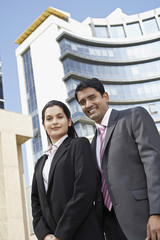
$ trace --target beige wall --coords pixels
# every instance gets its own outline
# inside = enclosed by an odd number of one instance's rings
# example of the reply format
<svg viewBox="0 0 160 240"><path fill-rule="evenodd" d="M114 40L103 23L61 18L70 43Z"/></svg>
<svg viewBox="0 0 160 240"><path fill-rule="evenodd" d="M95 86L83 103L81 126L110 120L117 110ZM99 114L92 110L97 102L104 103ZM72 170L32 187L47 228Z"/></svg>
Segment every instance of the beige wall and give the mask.
<svg viewBox="0 0 160 240"><path fill-rule="evenodd" d="M22 157L21 144L25 142L32 137L32 122L31 117L20 114L7 111L3 110L0 110L0 240L28 240L30 237L29 227L28 220L28 214L26 200L26 196L24 178L23 164Z"/></svg>

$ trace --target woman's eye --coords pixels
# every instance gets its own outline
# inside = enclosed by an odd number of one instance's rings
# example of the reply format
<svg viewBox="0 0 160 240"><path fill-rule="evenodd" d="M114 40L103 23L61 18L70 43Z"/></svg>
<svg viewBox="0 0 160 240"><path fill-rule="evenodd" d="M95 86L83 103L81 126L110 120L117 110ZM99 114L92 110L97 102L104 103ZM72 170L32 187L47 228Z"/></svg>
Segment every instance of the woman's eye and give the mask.
<svg viewBox="0 0 160 240"><path fill-rule="evenodd" d="M50 118L45 119L48 121L49 121L52 119Z"/></svg>

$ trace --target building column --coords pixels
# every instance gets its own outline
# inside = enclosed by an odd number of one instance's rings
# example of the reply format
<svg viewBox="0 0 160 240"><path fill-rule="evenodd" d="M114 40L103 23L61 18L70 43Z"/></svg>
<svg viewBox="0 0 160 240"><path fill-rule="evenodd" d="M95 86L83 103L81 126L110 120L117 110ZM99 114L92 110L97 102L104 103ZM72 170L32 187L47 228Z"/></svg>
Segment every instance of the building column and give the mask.
<svg viewBox="0 0 160 240"><path fill-rule="evenodd" d="M21 148L21 144L27 140L32 136L32 130L31 117L25 116L19 114L15 114L1 110L0 112L0 239L3 240L28 240L30 237L27 210L25 191L24 177L22 155ZM25 137L24 130L26 127L29 131ZM2 125L1 121L4 121ZM9 116L9 121L7 120ZM9 123L7 128L7 124Z"/></svg>

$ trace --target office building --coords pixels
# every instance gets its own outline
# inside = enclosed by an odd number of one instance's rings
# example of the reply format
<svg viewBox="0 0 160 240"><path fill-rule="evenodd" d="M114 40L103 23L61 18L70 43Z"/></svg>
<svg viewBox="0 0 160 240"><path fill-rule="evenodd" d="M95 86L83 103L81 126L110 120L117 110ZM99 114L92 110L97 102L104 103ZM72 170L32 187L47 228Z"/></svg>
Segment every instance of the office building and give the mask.
<svg viewBox="0 0 160 240"><path fill-rule="evenodd" d="M70 14L50 7L40 15L40 17L15 41L19 45L16 50L22 106L23 114L30 114L32 118L35 137L27 143L27 157L30 180L32 179L33 169L35 163L37 159L42 153L42 149L47 146L47 140L41 122L41 111L44 105L51 99L57 99L65 102L69 105L77 132L79 136L91 136L94 132L94 125L92 121L85 117L76 101L74 97L74 91L79 81L83 80L87 78L96 77L101 80L110 96L110 106L117 109L123 109L138 106L144 106L153 118L159 131L160 131L160 8L145 12L129 16L123 13L121 9L117 9L105 18L94 18L88 17L83 22L79 22L71 18Z"/></svg>

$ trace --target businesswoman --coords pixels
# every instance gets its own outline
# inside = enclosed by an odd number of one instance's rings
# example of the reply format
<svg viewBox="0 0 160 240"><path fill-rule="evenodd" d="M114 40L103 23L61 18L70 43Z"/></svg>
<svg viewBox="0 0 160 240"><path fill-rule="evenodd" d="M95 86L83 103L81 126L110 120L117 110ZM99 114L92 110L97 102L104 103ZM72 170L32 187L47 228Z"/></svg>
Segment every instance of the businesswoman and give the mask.
<svg viewBox="0 0 160 240"><path fill-rule="evenodd" d="M54 100L47 103L42 110L42 122L48 138L51 144L42 157L39 158L35 167L32 186L32 204L33 224L34 230L38 240L104 240L102 232L98 224L93 203L95 199L97 184L97 175L96 160L94 159L89 141L85 137L78 138L73 126L69 109L64 103Z"/></svg>

